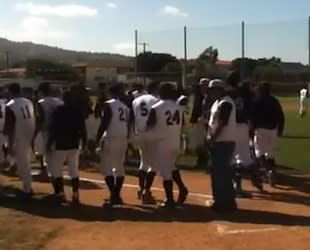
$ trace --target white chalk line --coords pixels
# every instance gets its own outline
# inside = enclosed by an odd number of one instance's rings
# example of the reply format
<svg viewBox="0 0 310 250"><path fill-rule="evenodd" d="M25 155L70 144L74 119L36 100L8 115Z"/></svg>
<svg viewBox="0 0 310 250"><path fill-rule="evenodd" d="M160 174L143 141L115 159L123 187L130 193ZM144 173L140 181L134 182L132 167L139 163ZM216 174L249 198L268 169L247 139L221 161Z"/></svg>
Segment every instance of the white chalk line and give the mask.
<svg viewBox="0 0 310 250"><path fill-rule="evenodd" d="M245 234L258 233L274 231L279 231L283 229L279 228L270 228L252 229L245 229L229 230L227 227L227 226L217 224L217 233L221 235L228 235L241 234Z"/></svg>

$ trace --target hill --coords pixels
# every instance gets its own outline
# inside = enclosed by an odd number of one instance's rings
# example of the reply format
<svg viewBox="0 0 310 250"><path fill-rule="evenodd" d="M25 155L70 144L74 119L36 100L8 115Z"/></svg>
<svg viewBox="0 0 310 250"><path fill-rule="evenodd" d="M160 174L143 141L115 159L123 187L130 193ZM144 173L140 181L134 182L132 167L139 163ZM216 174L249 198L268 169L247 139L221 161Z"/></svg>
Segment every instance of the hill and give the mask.
<svg viewBox="0 0 310 250"><path fill-rule="evenodd" d="M40 44L35 44L31 42L17 42L11 41L0 37L0 69L5 67L6 63L5 56L5 52L8 51L9 55L10 67L21 67L25 60L30 59L36 58L47 59L59 62L70 63L82 62L103 61L120 61L129 60L132 58L118 54L104 53L83 52L79 51L67 50L56 47L49 46Z"/></svg>

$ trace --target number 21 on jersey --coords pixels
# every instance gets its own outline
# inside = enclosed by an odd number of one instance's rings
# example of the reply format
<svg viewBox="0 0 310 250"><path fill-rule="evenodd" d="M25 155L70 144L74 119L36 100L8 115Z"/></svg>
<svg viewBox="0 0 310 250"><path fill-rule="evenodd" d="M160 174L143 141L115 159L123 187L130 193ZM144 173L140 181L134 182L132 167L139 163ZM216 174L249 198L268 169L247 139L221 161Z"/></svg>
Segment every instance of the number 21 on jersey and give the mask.
<svg viewBox="0 0 310 250"><path fill-rule="evenodd" d="M119 120L125 122L127 122L129 119L128 111L127 109L119 108Z"/></svg>

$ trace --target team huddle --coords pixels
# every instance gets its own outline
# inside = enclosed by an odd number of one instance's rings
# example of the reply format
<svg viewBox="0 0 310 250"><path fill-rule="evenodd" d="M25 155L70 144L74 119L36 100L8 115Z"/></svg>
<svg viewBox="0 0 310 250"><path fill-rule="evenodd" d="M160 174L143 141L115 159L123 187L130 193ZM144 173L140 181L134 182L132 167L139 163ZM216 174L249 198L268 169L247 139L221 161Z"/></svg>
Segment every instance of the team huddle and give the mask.
<svg viewBox="0 0 310 250"><path fill-rule="evenodd" d="M96 146L101 156L100 169L110 193L104 204L106 206L123 205L121 193L125 178L125 169L124 164L129 144L133 144L139 149L140 163L138 174L139 189L136 196L145 204L155 204L151 190L156 174L160 174L165 195L164 207L172 207L185 204L188 194L188 190L182 179L180 171L176 167L176 161L181 151L181 140L183 133L185 107L188 103L188 97L179 93L177 84L170 82L151 82L145 90L139 90L132 93L132 98L128 98L121 84L115 84L110 87L108 94L95 109L95 114L100 120L100 124L96 130ZM233 72L225 81L202 79L199 84L200 92L200 112L196 112L196 119L191 119L193 127L190 137L191 148L195 149L202 146L207 149L204 153L211 156L211 178L214 202L213 208L219 211L233 210L237 208L235 200L236 194L241 193L241 180L242 172L245 168L251 175L253 184L262 191L262 180L259 171L262 166L267 166L269 175L273 170L273 147L276 137L283 132L284 118L280 104L270 94L268 85L264 84L258 88L255 96L251 93L249 84L244 82L240 83L237 72ZM63 93L62 99L53 96L49 83L41 83L38 89L39 97L35 104L22 96L20 85L12 84L8 87L9 101L1 100L1 124L3 133L1 137L4 151L1 161L8 160L16 163L18 173L23 183L23 197L32 197L31 155L33 149L40 157L41 165L47 167L56 201L61 203L67 201L64 190L63 165L67 165L72 187L72 205L79 205L79 155L87 146L87 130L86 121L89 113L77 88L73 88ZM178 197L174 199L173 186L175 182L179 190Z"/></svg>

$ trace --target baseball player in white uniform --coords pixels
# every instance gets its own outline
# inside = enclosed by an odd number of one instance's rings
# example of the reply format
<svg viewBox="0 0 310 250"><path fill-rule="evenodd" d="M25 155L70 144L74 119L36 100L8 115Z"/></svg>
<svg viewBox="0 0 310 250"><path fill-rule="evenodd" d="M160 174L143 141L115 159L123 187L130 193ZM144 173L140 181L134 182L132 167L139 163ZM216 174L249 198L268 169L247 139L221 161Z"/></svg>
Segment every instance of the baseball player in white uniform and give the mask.
<svg viewBox="0 0 310 250"><path fill-rule="evenodd" d="M179 104L183 112L184 113L188 104L189 100L187 96L183 95L180 95L177 100L177 104ZM182 152L186 152L187 148L187 142L185 133L182 133L182 143L181 141Z"/></svg>
<svg viewBox="0 0 310 250"><path fill-rule="evenodd" d="M132 93L134 99L135 99L143 95L147 94L147 92L144 88L143 84L136 84L136 88L135 89Z"/></svg>
<svg viewBox="0 0 310 250"><path fill-rule="evenodd" d="M154 144L155 142L152 137L148 136L148 133L145 133L146 129L146 123L151 109L154 104L160 100L157 97L157 90L158 86L157 82L153 82L149 84L148 89L149 94L145 94L135 99L132 104L134 120L134 128L136 136L137 143L140 148L141 152L141 159L138 176L139 178L139 183L138 198L142 198L143 203L153 203L153 199L151 193L151 187L153 183L156 173L157 172L153 170L155 166L153 149L154 151Z"/></svg>
<svg viewBox="0 0 310 250"><path fill-rule="evenodd" d="M48 83L41 83L38 90L40 98L37 105L38 112L37 117L35 139L35 147L36 151L42 156L40 160L41 162L41 169L43 170L46 161L47 170L50 175L49 169L52 151L46 152L46 148L48 140L48 130L50 125L51 117L54 112L58 106L63 105L63 102L60 98L52 96L50 84Z"/></svg>
<svg viewBox="0 0 310 250"><path fill-rule="evenodd" d="M6 158L6 156L4 150L7 141L6 138L3 133L5 120L6 107L6 103L7 101L3 96L3 91L4 90L0 89L0 164L5 162Z"/></svg>
<svg viewBox="0 0 310 250"><path fill-rule="evenodd" d="M307 102L308 90L305 88L304 88L300 90L300 113L299 111L301 118L306 114L307 108Z"/></svg>
<svg viewBox="0 0 310 250"><path fill-rule="evenodd" d="M32 147L32 140L34 135L35 129L35 120L34 109L33 105L31 101L25 98L21 97L21 89L19 84L14 83L9 86L9 93L12 99L7 103L6 108L5 127L4 129L5 133L8 137L8 149L9 153L15 157L17 166L18 174L22 180L23 184L23 192L22 194L29 198L32 194L32 183L31 168L30 164Z"/></svg>
<svg viewBox="0 0 310 250"><path fill-rule="evenodd" d="M176 169L175 164L177 158L180 152L180 139L182 131L183 115L183 111L179 104L176 103L176 87L172 84L163 82L160 86L160 96L161 100L152 107L147 123L147 129L157 141L154 149L157 163L155 168L160 172L163 179L163 184L166 195L166 200L162 206L171 207L175 205L173 194L173 181L175 181L179 188L179 194L178 203L182 204L185 202L188 192L181 178L180 172Z"/></svg>
<svg viewBox="0 0 310 250"><path fill-rule="evenodd" d="M105 181L110 191L110 198L106 200L105 205L109 206L118 205L122 205L123 203L120 193L124 182L125 174L124 165L127 147L127 142L129 127L129 108L121 101L119 99L123 91L121 84L115 84L110 89L111 99L107 100L103 105L103 114L104 114L99 127L97 137L97 146L103 141L102 159L101 166L102 173L105 177Z"/></svg>

